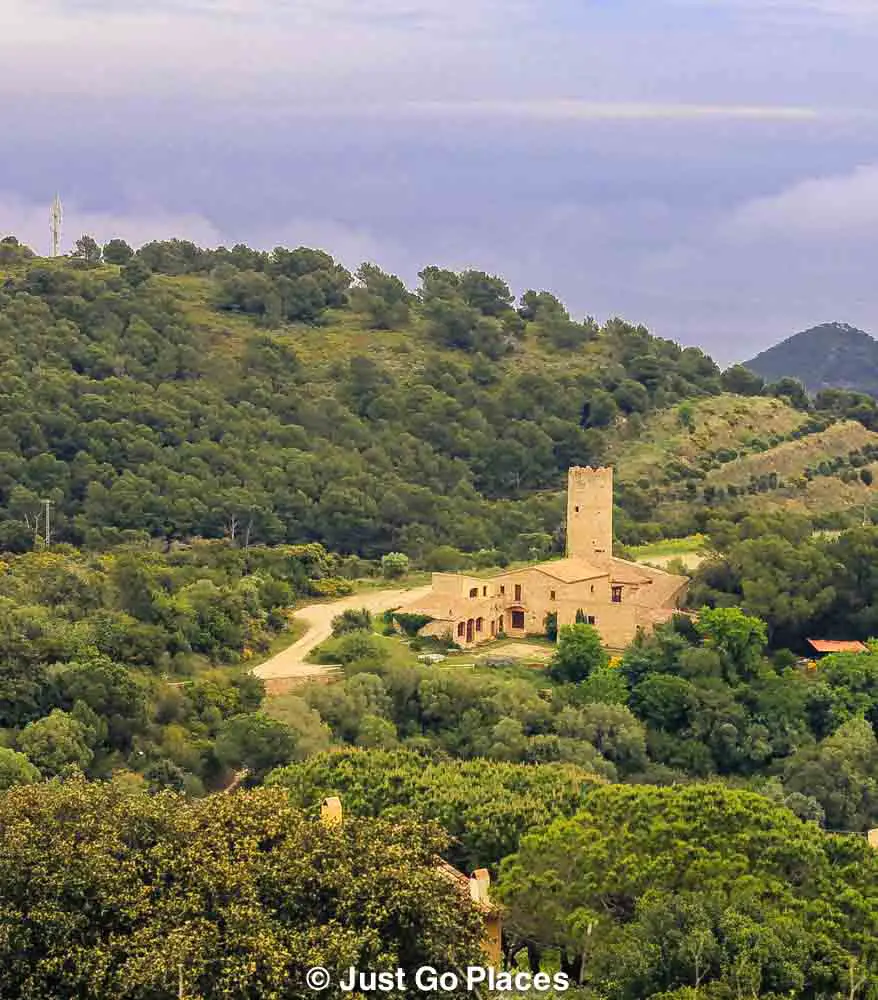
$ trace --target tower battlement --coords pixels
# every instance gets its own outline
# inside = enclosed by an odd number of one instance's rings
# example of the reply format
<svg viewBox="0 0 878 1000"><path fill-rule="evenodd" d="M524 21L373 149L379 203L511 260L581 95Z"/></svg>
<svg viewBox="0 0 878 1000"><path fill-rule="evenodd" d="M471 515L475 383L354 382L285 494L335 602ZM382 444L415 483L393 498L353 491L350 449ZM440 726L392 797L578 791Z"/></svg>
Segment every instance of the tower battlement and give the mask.
<svg viewBox="0 0 878 1000"><path fill-rule="evenodd" d="M603 467L595 467L587 466L585 467L570 467L568 471L568 485L572 483L577 484L608 479L612 484L613 474L613 469L611 466Z"/></svg>
<svg viewBox="0 0 878 1000"><path fill-rule="evenodd" d="M609 569L612 558L613 467L571 467L568 472L567 535L567 556L573 558L580 558L601 569Z"/></svg>

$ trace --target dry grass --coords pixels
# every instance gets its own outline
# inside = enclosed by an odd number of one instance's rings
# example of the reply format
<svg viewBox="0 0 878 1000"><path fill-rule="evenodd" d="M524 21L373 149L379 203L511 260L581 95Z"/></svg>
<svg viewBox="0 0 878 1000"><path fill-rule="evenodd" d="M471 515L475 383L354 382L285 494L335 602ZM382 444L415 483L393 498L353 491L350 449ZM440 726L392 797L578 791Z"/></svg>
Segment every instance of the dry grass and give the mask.
<svg viewBox="0 0 878 1000"><path fill-rule="evenodd" d="M752 477L775 473L784 481L801 475L807 467L816 467L822 461L841 456L870 444L878 444L878 433L870 431L857 422L846 421L830 427L825 431L781 444L769 451L745 456L712 471L708 476L708 482L714 485L746 485Z"/></svg>
<svg viewBox="0 0 878 1000"><path fill-rule="evenodd" d="M744 398L727 394L690 402L693 418L693 431L681 426L679 405L650 417L647 429L636 441L618 440L613 450L620 480L627 481L646 479L654 483L660 480L669 461L694 462L699 456L723 448L741 452L755 438L767 439L773 436L785 436L806 422L807 416L779 399L752 397Z"/></svg>

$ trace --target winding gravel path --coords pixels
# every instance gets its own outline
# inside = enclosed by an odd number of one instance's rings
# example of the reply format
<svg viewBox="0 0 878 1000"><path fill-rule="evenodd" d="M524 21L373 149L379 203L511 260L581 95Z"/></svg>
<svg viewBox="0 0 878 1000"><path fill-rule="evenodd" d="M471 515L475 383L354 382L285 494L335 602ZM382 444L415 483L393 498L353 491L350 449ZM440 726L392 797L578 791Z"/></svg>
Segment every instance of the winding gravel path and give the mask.
<svg viewBox="0 0 878 1000"><path fill-rule="evenodd" d="M321 678L333 674L334 667L306 662L305 657L317 646L332 636L331 620L346 610L365 608L374 614L420 599L428 594L431 589L429 585L411 589L393 589L365 592L328 603L317 604L304 607L295 612L294 618L305 623L308 629L303 636L269 660L254 668L253 673L267 681L294 679L308 680Z"/></svg>

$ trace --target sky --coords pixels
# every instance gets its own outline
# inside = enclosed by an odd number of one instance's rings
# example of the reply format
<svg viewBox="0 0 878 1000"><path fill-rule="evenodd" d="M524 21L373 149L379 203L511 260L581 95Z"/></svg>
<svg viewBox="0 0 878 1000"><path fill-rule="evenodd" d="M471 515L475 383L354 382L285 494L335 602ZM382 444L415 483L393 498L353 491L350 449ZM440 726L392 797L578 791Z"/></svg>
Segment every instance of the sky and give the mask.
<svg viewBox="0 0 878 1000"><path fill-rule="evenodd" d="M57 189L64 201L66 246L83 233L135 243L176 236L206 245L321 246L350 267L370 259L415 285L422 266L475 267L505 276L517 293L532 288L553 290L577 317L623 317L683 344L701 346L723 364L745 359L800 329L836 319L878 334L878 2L871 0L132 0L0 0L0 230L49 252L49 207Z"/></svg>

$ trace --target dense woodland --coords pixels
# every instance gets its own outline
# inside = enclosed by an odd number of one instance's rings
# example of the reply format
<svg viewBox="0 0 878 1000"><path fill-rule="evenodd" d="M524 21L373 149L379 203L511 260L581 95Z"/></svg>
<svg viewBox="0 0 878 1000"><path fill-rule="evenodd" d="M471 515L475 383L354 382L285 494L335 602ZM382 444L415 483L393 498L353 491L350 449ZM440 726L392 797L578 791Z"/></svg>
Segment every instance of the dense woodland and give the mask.
<svg viewBox="0 0 878 1000"><path fill-rule="evenodd" d="M78 545L106 546L137 538L243 537L264 544L320 542L329 550L372 557L396 550L439 565L456 558L446 547L494 558L526 558L533 547L560 550L561 494L568 466L606 461L624 436L636 438L652 414L676 403L728 391L777 394L799 408L811 405L798 384L785 379L770 387L741 368L722 373L701 351L664 341L620 320L576 322L550 293L526 292L517 307L504 281L480 272L454 273L428 266L416 295L371 265L352 276L324 253L304 249L263 253L245 249L204 251L181 241L146 245L133 256L125 245L108 246L103 266L100 249L83 239L77 257L59 262L30 257L26 249L6 241L0 250L0 406L0 544L13 551L32 547L42 498L53 500L54 538ZM838 392L824 400L814 430L846 415L878 427L876 401ZM621 541L638 541L637 522L649 521L655 498L633 484L619 491ZM702 529L711 511L700 502L661 527L671 536Z"/></svg>
<svg viewBox="0 0 878 1000"><path fill-rule="evenodd" d="M477 961L481 919L455 886L436 877L438 855L466 871L487 866L506 915L508 961L568 973L579 997L598 1000L878 997L878 858L863 834L878 824L878 650L805 660L808 636L869 639L878 634L878 530L862 510L827 534L822 517L750 511L748 500L684 489L672 522L656 522L653 485L624 482L619 491L619 543L702 530L710 555L695 575L685 614L611 658L587 624L564 628L546 669L537 672L496 657L470 669L425 664L405 616L340 615L318 657L343 665L338 681L269 698L249 668L285 636L297 602L350 594L368 576L407 580L408 570L492 567L560 552L566 466L610 460L672 406L684 431L690 404L725 393L776 397L804 416L794 433L815 434L841 419L876 428L875 401L844 391L810 398L790 379L769 386L742 368L721 373L709 358L623 322L575 321L548 292L513 295L501 278L426 267L416 293L369 264L353 276L317 250L205 250L177 241L132 248L82 239L70 260L42 261L11 239L0 243L0 973L4 998L131 998L299 998L305 968L463 966ZM319 804L330 793L343 798L345 823L332 829L318 822ZM52 502L48 544L42 500Z"/></svg>

